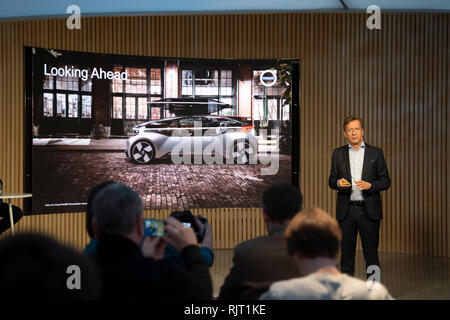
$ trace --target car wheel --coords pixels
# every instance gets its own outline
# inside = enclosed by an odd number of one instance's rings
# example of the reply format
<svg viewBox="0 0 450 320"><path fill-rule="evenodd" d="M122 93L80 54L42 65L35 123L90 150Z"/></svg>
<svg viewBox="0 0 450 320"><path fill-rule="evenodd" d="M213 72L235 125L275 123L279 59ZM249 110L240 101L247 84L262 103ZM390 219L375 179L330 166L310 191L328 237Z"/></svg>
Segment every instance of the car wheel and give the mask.
<svg viewBox="0 0 450 320"><path fill-rule="evenodd" d="M150 142L141 140L142 141L138 141L132 146L131 150L130 155L133 161L140 164L147 164L151 162L154 158L154 153L155 155L154 149L151 143Z"/></svg>
<svg viewBox="0 0 450 320"><path fill-rule="evenodd" d="M232 155L233 163L236 164L247 164L251 162L251 160L253 160L256 155L255 156L254 150L252 146L249 142L248 140L242 141L239 140L234 143Z"/></svg>

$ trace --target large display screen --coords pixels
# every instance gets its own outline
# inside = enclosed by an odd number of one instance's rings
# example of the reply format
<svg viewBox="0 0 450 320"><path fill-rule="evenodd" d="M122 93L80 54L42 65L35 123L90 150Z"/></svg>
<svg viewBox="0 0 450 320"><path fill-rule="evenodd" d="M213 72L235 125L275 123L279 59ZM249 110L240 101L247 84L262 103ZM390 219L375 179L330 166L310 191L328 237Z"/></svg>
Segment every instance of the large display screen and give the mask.
<svg viewBox="0 0 450 320"><path fill-rule="evenodd" d="M260 207L262 192L275 181L287 181L298 185L298 124L299 61L293 60L190 59L113 55L26 47L25 51L26 111L26 164L25 187L34 196L26 208L29 214L78 212L85 211L87 195L93 186L108 180L120 182L135 189L141 196L147 209L240 208Z"/></svg>

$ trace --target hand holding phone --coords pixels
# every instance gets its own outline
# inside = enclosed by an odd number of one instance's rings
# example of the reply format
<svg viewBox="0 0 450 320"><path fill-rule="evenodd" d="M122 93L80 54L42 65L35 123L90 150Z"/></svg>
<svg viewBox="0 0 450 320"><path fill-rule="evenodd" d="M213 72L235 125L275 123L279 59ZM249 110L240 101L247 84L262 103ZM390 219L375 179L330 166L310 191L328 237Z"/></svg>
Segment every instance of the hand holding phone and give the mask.
<svg viewBox="0 0 450 320"><path fill-rule="evenodd" d="M164 258L164 254L165 248L167 243L164 237L153 237L147 236L149 237L144 237L141 247L142 253L145 257L149 257L154 259L157 260Z"/></svg>
<svg viewBox="0 0 450 320"><path fill-rule="evenodd" d="M192 228L187 228L179 221L173 217L169 216L166 220L166 228L168 236L164 238L178 251L182 251L183 248L189 245L198 245L197 238Z"/></svg>

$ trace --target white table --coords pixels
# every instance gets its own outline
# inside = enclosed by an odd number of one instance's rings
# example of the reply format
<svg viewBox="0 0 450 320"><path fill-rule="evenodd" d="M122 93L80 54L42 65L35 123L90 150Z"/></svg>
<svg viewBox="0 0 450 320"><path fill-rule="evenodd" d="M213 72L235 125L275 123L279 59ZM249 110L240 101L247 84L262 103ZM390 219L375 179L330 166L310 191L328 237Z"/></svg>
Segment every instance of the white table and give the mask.
<svg viewBox="0 0 450 320"><path fill-rule="evenodd" d="M7 199L8 201L9 207L9 211L11 227L12 234L14 235L14 223L13 216L11 199L25 198L32 197L32 194L26 193L3 193L1 194L0 195L0 199Z"/></svg>

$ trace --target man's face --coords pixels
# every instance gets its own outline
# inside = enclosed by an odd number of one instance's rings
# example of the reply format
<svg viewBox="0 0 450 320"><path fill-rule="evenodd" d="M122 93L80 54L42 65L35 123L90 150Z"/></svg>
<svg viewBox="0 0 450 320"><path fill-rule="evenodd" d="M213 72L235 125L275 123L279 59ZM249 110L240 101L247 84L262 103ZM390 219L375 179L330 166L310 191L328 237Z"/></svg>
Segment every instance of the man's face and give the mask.
<svg viewBox="0 0 450 320"><path fill-rule="evenodd" d="M344 132L344 136L348 141L351 145L358 145L363 139L364 132L363 128L362 128L359 120L354 120L350 122L349 122L346 127Z"/></svg>

